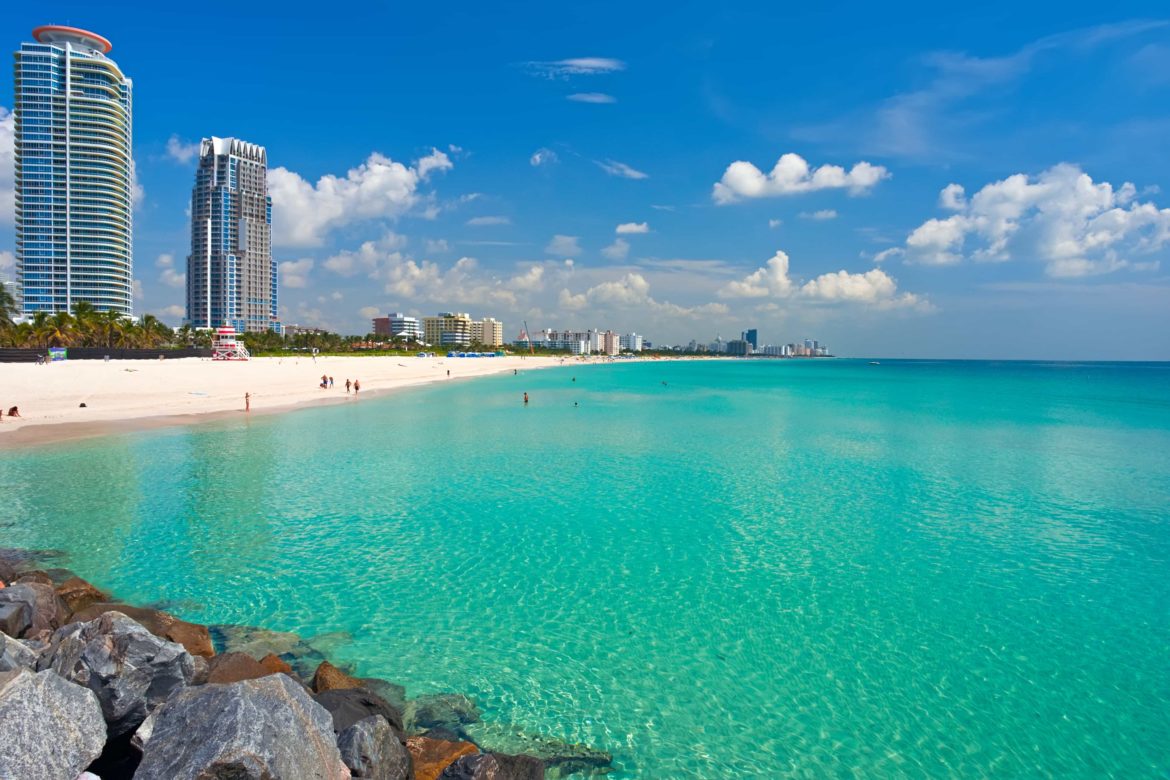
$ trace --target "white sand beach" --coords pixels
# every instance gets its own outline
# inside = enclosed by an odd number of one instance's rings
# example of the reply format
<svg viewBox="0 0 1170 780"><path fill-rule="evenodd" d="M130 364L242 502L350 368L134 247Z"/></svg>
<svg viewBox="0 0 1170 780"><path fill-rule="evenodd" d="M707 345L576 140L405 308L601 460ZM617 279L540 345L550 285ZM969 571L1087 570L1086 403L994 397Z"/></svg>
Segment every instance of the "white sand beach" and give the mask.
<svg viewBox="0 0 1170 780"><path fill-rule="evenodd" d="M75 360L42 365L19 363L0 364L0 406L5 412L0 422L0 447L93 436L114 430L191 422L199 415L245 414L245 393L251 394L251 415L283 410L303 404L355 401L354 393L346 393L345 380L360 380L360 397L417 385L561 365L561 358L526 356L486 358L331 356L314 358L307 357L255 358L246 362L224 362L195 358L160 360ZM334 377L334 387L324 390L319 387L322 375ZM22 416L10 419L6 412L15 405Z"/></svg>

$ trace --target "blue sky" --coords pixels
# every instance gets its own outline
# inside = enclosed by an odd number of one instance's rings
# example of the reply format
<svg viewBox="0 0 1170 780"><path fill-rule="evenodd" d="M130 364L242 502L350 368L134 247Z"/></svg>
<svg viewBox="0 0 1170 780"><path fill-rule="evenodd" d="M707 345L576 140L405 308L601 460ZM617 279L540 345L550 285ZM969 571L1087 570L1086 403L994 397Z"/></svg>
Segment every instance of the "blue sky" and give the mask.
<svg viewBox="0 0 1170 780"><path fill-rule="evenodd" d="M334 3L325 14L315 5L256 2L227 7L65 2L7 9L2 28L11 51L40 23L67 23L95 30L113 41L112 56L135 82L134 147L142 196L135 223L135 275L142 289L137 308L180 322L195 146L203 135L236 136L268 147L284 321L363 333L373 312L454 309L503 318L508 339L529 326L636 330L659 344L730 337L753 326L769 344L818 337L840 354L939 357L1170 359L1170 27L1161 4L983 4L977 8L863 3L789 9L774 3L447 4ZM12 265L12 216L0 214L0 264ZM11 151L0 153L0 199L11 198ZM0 102L11 134L12 83L0 86Z"/></svg>

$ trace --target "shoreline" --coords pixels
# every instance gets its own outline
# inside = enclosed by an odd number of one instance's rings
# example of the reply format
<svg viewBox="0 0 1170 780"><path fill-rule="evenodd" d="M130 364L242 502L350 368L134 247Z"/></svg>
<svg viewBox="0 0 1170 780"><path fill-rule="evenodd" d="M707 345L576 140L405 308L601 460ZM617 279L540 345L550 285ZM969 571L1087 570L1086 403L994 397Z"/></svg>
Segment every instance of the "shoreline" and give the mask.
<svg viewBox="0 0 1170 780"><path fill-rule="evenodd" d="M425 358L386 356L330 356L316 359L262 357L239 363L218 363L197 357L167 360L81 361L51 365L11 364L6 386L0 388L0 405L6 409L18 397L22 417L0 419L0 451L100 437L113 434L198 424L251 416L277 414L326 405L357 401L360 395L347 392L336 374L356 375L362 382L361 396L381 397L396 391L443 382L569 365L569 359L538 356L513 356L498 358ZM318 371L334 377L334 387L322 391ZM243 408L243 393L250 393L253 400L250 412ZM572 365L595 364L602 361L574 358Z"/></svg>

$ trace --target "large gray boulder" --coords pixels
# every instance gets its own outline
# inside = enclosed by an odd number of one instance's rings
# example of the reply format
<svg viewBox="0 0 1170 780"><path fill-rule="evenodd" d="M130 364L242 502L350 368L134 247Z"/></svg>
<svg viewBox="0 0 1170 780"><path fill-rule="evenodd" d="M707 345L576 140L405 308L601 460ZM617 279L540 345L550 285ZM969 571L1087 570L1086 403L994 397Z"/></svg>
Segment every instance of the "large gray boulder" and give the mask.
<svg viewBox="0 0 1170 780"><path fill-rule="evenodd" d="M342 760L355 778L369 778L375 780L407 780L413 776L410 754L385 718L371 715L338 734L337 741Z"/></svg>
<svg viewBox="0 0 1170 780"><path fill-rule="evenodd" d="M446 767L437 780L545 780L545 766L539 759L525 755L515 756L499 754L481 753L461 757Z"/></svg>
<svg viewBox="0 0 1170 780"><path fill-rule="evenodd" d="M68 610L52 586L34 582L20 582L0 589L0 629L11 636L21 638L39 635L43 632L50 632L60 627Z"/></svg>
<svg viewBox="0 0 1170 780"><path fill-rule="evenodd" d="M101 753L106 739L106 728L97 699L92 692L64 680L52 672L35 673L26 669L0 672L0 778L43 778L47 780L73 780Z"/></svg>
<svg viewBox="0 0 1170 780"><path fill-rule="evenodd" d="M135 741L143 746L143 758L134 777L138 780L343 780L351 776L339 754L329 714L312 700L305 690L286 675L278 674L229 684L211 684L184 689L151 714L135 736Z"/></svg>
<svg viewBox="0 0 1170 780"><path fill-rule="evenodd" d="M362 688L330 690L317 694L313 697L332 717L334 731L339 734L358 722L370 716L379 715L385 718L402 740L403 723L402 714L386 701L369 690Z"/></svg>
<svg viewBox="0 0 1170 780"><path fill-rule="evenodd" d="M117 612L108 612L91 621L71 624L57 631L53 636L50 646L39 662L39 669L50 669L65 678L88 688L96 694L112 738L133 732L151 711L179 690L198 681L205 672L205 662L192 656L179 644L161 639L127 616Z"/></svg>
<svg viewBox="0 0 1170 780"><path fill-rule="evenodd" d="M24 643L5 634L0 632L0 672L12 671L20 668L36 670L39 654Z"/></svg>

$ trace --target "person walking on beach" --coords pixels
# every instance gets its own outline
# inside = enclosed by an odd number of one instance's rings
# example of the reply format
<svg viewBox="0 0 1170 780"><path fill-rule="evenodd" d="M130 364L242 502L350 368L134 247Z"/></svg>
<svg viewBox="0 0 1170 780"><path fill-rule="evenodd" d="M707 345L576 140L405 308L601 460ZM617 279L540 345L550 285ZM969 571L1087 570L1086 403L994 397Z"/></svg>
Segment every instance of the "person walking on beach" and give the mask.
<svg viewBox="0 0 1170 780"><path fill-rule="evenodd" d="M450 371L451 370L447 369L446 374L446 375L449 379L450 375Z"/></svg>
<svg viewBox="0 0 1170 780"><path fill-rule="evenodd" d="M355 379L353 383L353 388L355 395L360 391L360 380Z"/></svg>
<svg viewBox="0 0 1170 780"><path fill-rule="evenodd" d="M349 379L346 379L345 384L346 393L348 394L349 393L351 389L352 383Z"/></svg>
<svg viewBox="0 0 1170 780"><path fill-rule="evenodd" d="M245 411L250 413L250 392L245 392Z"/></svg>

